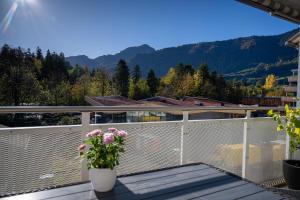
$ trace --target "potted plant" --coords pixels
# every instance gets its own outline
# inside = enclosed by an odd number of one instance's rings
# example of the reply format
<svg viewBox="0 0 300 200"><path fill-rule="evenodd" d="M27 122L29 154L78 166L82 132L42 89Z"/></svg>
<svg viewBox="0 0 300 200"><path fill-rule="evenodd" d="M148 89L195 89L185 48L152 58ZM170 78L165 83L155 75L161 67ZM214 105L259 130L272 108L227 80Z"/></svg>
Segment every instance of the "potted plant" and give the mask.
<svg viewBox="0 0 300 200"><path fill-rule="evenodd" d="M300 160L295 160L294 158L293 160L295 151L300 147L300 108L292 109L291 110L287 104L285 107L285 116L283 116L278 112L273 112L273 110L268 111L268 115L272 117L274 121L276 121L278 125L277 126L277 131L281 131L284 130L286 134L288 134L290 139L290 143L289 141L290 146L289 150L291 159L285 160L283 160L283 173L285 180L287 184L290 189L299 190L300 190Z"/></svg>
<svg viewBox="0 0 300 200"><path fill-rule="evenodd" d="M109 128L106 134L99 129L94 130L86 134L87 139L79 146L80 156L87 160L87 166L89 170L89 177L91 181L93 187L95 191L100 192L105 192L109 191L114 187L116 180L116 171L115 166L119 165L119 161L120 153L124 153L124 146L126 138L127 133L123 130L118 130L115 128Z"/></svg>

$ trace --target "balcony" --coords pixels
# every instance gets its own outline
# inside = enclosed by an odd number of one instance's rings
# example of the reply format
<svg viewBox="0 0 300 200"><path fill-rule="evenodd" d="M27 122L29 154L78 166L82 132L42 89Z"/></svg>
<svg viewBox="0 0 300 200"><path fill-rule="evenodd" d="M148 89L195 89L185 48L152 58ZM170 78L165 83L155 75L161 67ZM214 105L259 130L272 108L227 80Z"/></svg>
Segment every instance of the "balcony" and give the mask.
<svg viewBox="0 0 300 200"><path fill-rule="evenodd" d="M231 173L259 184L270 184L283 181L281 161L287 157L286 136L276 131L276 124L268 117L251 118L251 112L257 110L268 110L269 108L241 107L243 108L217 107L188 108L180 107L104 107L89 106L82 107L0 107L0 113L58 113L67 112L72 113L81 112L81 124L76 125L0 128L1 153L0 172L0 192L2 196L77 184L88 181L88 172L86 166L77 159L78 154L77 147L81 142L85 133L97 128L105 129L112 126L128 131L128 140L125 154L121 157L120 164L117 168L118 175L122 177L127 175L182 166L184 171L186 165L204 163ZM115 112L142 111L172 112L182 112L182 120L172 121L102 124L91 124L91 112ZM230 112L245 112L246 118L190 120L190 114L197 112L211 112L209 111Z"/></svg>
<svg viewBox="0 0 300 200"><path fill-rule="evenodd" d="M281 96L281 101L284 102L296 102L296 97L283 96L282 98Z"/></svg>
<svg viewBox="0 0 300 200"><path fill-rule="evenodd" d="M297 92L297 86L285 86L284 88L285 92L294 92L292 93Z"/></svg>
<svg viewBox="0 0 300 200"><path fill-rule="evenodd" d="M294 76L288 76L288 82L297 82L298 80L298 76L296 75L292 75Z"/></svg>

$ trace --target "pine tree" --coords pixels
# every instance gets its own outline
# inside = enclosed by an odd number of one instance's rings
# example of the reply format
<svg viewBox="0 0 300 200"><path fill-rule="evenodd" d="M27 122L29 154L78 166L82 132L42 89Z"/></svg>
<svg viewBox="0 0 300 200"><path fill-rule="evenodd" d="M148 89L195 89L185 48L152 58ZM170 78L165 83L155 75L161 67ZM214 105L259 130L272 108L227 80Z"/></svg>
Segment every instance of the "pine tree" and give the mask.
<svg viewBox="0 0 300 200"><path fill-rule="evenodd" d="M138 65L136 65L133 70L131 76L134 84L137 84L141 77L141 73L140 66Z"/></svg>
<svg viewBox="0 0 300 200"><path fill-rule="evenodd" d="M42 51L39 46L38 48L37 46L36 53L36 58L41 61L43 61L44 57L43 56Z"/></svg>
<svg viewBox="0 0 300 200"><path fill-rule="evenodd" d="M202 64L199 69L200 76L201 82L202 84L199 85L205 84L204 83L205 81L209 79L210 79L209 71L208 66L207 64Z"/></svg>
<svg viewBox="0 0 300 200"><path fill-rule="evenodd" d="M159 86L159 82L157 78L156 77L155 73L153 69L150 69L147 76L147 83L149 87L149 90L150 96L153 96L151 97L155 96L155 95L157 91Z"/></svg>
<svg viewBox="0 0 300 200"><path fill-rule="evenodd" d="M129 85L129 69L125 61L124 60L120 60L117 65L114 77L114 81L119 94L122 96L127 97L128 97Z"/></svg>

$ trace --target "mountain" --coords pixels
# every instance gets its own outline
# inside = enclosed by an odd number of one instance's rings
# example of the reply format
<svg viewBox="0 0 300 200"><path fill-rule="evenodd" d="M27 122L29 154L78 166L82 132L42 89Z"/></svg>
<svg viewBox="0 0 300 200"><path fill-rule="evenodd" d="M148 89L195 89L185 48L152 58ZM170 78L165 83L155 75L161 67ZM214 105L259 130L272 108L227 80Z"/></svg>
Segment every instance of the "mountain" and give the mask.
<svg viewBox="0 0 300 200"><path fill-rule="evenodd" d="M270 74L274 74L277 78L278 81L283 84L287 84L287 80L286 77L291 75L291 71L292 69L296 69L298 66L298 60L296 57L295 59L286 61L277 61L279 62L269 64L261 63L254 67L249 68L236 72L225 74L224 73L224 77L227 79L231 79L244 80L248 82L252 82L255 83L258 81L264 81L265 77Z"/></svg>
<svg viewBox="0 0 300 200"><path fill-rule="evenodd" d="M66 60L69 61L72 66L75 66L77 64L81 66L88 66L89 68L93 68L97 66L97 64L95 60L87 57L86 55L77 55L79 56L74 56L66 57Z"/></svg>
<svg viewBox="0 0 300 200"><path fill-rule="evenodd" d="M70 64L74 66L74 65L78 64L82 66L87 66L90 68L95 68L101 66L110 67L114 67L120 59L124 59L127 63L128 62L139 54L149 54L155 52L155 49L146 44L142 44L144 45L134 47L130 47L125 49L118 53L113 55L106 55L100 56L94 59L88 58L87 56L83 55L67 57L66 59L70 62Z"/></svg>
<svg viewBox="0 0 300 200"><path fill-rule="evenodd" d="M122 58L127 61L130 67L139 64L144 74L148 72L150 68L153 68L159 77L166 74L169 68L181 62L187 64L192 64L195 68L206 62L211 70L215 70L219 73L227 74L239 72L246 69L253 68L262 63L267 64L272 64L284 61L292 60L297 56L297 52L294 48L288 47L284 45L286 40L299 30L293 30L282 34L270 36L256 36L244 37L222 41L204 42L173 47L156 50L147 45L128 48L115 55L110 55L100 56L94 59L88 59L84 57L70 57L66 59L73 65L77 63L83 65L87 65L92 68L103 65L109 67L114 67L118 60Z"/></svg>

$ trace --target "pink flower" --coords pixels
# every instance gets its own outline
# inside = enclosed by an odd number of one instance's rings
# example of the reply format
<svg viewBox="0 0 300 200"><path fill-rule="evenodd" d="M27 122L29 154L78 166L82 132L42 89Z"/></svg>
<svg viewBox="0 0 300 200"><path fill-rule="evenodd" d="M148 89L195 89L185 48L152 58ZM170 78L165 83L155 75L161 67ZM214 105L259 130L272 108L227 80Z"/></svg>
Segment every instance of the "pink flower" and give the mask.
<svg viewBox="0 0 300 200"><path fill-rule="evenodd" d="M103 136L103 143L105 144L109 144L113 142L114 141L114 137L113 133L105 133Z"/></svg>
<svg viewBox="0 0 300 200"><path fill-rule="evenodd" d="M85 149L86 145L84 144L80 144L78 148L79 151L81 151Z"/></svg>
<svg viewBox="0 0 300 200"><path fill-rule="evenodd" d="M119 130L121 131L117 131L117 135L121 137L126 137L127 136L127 132L123 130Z"/></svg>
<svg viewBox="0 0 300 200"><path fill-rule="evenodd" d="M86 134L86 137L90 137L99 136L103 134L101 129L96 129Z"/></svg>
<svg viewBox="0 0 300 200"><path fill-rule="evenodd" d="M117 129L112 127L113 128L108 128L108 131L112 133L116 131L117 131Z"/></svg>

